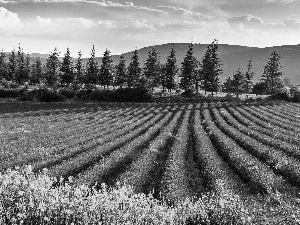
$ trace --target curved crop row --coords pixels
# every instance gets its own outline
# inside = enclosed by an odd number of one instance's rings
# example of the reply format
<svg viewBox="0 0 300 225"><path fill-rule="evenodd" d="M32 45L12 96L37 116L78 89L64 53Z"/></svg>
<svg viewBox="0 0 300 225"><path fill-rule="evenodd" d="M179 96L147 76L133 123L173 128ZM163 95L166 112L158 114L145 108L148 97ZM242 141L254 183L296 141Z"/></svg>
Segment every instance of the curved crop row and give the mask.
<svg viewBox="0 0 300 225"><path fill-rule="evenodd" d="M174 134L177 125L183 113L185 106L179 109L174 116L167 126L165 126L161 132L154 140L150 142L149 146L144 150L144 153L134 160L128 169L119 177L119 181L121 184L128 185L134 187L136 192L143 192L152 191L153 183L158 183L152 179L156 174L160 168L156 167L163 166L164 162L163 160L167 153L168 146L174 138Z"/></svg>
<svg viewBox="0 0 300 225"><path fill-rule="evenodd" d="M215 124L214 124L208 109L204 109L203 113L204 119L204 123L211 139L216 145L220 153L228 162L235 170L235 172L239 174L243 180L248 181L250 185L255 191L262 192L269 192L274 189L277 185L278 179L277 177L270 168L263 164L234 142L234 141L218 129Z"/></svg>
<svg viewBox="0 0 300 225"><path fill-rule="evenodd" d="M117 174L119 170L123 170L121 169L127 166L126 165L130 164L133 159L138 156L144 152L143 150L149 143L163 128L169 121L173 116L173 112L168 112L161 120L157 122L144 133L136 138L131 140L126 144L120 148L114 151L106 157L102 159L83 172L79 174L78 179L79 177L78 183L89 183L92 187L96 182L101 183L106 183L106 177L109 177L111 180L111 176Z"/></svg>
<svg viewBox="0 0 300 225"><path fill-rule="evenodd" d="M55 176L61 176L65 177L76 174L87 168L87 167L96 162L107 155L123 146L131 140L143 134L144 133L164 116L164 114L157 114L150 120L146 122L141 122L140 127L132 129L133 130L128 130L128 132L122 136L113 140L112 136L107 138L111 141L107 143L96 147L84 152L57 165L50 169L50 172ZM37 167L34 168L37 169Z"/></svg>
<svg viewBox="0 0 300 225"><path fill-rule="evenodd" d="M13 164L22 164L35 161L33 164L38 170L44 167L48 167L59 163L86 151L88 151L102 144L108 143L119 137L142 125L154 117L154 113L151 113L141 118L137 117L135 121L131 124L124 127L124 129L117 130L112 130L103 136L96 139L83 145L76 146L73 148L68 148L63 151L57 153L61 154L55 154L47 155L38 161L35 160L36 156L33 151L33 154L29 154L21 155L15 161L11 162L7 162L1 165L1 168L6 168Z"/></svg>
<svg viewBox="0 0 300 225"><path fill-rule="evenodd" d="M201 172L204 178L207 187L215 192L219 192L222 191L238 193L244 185L242 181L238 178L228 166L226 162L221 158L205 131L201 124L201 118L200 109L196 109L195 111L193 129L193 133L195 153L198 164L199 162L199 167L201 167ZM200 108L199 104L196 108Z"/></svg>
<svg viewBox="0 0 300 225"><path fill-rule="evenodd" d="M254 125L247 127L243 125L240 123L224 109L223 108L219 110L221 114L225 119L227 123L234 127L244 134L253 138L257 140L266 145L268 145L275 148L280 150L292 156L300 159L300 149L299 145L289 143L285 140L289 138L287 137L279 134L274 137L271 137L273 133L266 129L261 128ZM240 121L241 120L243 119L239 117Z"/></svg>
<svg viewBox="0 0 300 225"><path fill-rule="evenodd" d="M167 159L165 163L166 165L165 171L164 175L162 179L161 190L162 194L168 201L175 202L179 201L183 199L190 198L193 196L189 187L189 177L187 168L188 166L189 137L190 137L189 127L189 123L192 113L192 105L189 105L183 117L183 119L176 135Z"/></svg>
<svg viewBox="0 0 300 225"><path fill-rule="evenodd" d="M287 134L281 131L281 129L275 126L270 127L268 123L261 121L257 121L258 119L253 116L252 117L250 113L247 117L243 115L234 108L230 107L226 108L230 114L240 123L244 125L250 129L253 130L260 132L274 138L282 140L296 145L300 143L300 139L296 137L291 135L287 135Z"/></svg>
<svg viewBox="0 0 300 225"><path fill-rule="evenodd" d="M287 176L290 181L294 183L300 184L300 161L288 156L282 152L270 147L265 145L253 138L247 135L247 129L241 125L239 127L234 121L232 117L230 124L234 124L238 127L236 129L227 124L220 114L220 113L216 108L212 109L215 120L220 129L224 132L234 140L241 146L255 156L267 164L271 167L277 172L285 176ZM246 135L242 133L240 132L246 132ZM252 130L248 130L249 134ZM221 114L225 115L225 113L223 112ZM225 109L221 109L221 112ZM228 115L225 117L229 118Z"/></svg>
<svg viewBox="0 0 300 225"><path fill-rule="evenodd" d="M271 124L271 125L275 125L282 128L283 129L288 130L293 132L297 132L300 130L289 124L283 123L279 117L271 117L271 115L266 115L263 113L256 110L255 111L256 107L243 107L246 111L254 115L258 118L262 120Z"/></svg>

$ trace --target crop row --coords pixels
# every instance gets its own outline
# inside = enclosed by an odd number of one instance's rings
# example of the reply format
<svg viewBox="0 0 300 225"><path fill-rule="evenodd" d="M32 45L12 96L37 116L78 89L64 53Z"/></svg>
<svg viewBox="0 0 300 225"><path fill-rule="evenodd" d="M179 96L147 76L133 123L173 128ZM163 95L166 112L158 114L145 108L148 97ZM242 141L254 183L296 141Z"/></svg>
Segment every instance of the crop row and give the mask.
<svg viewBox="0 0 300 225"><path fill-rule="evenodd" d="M259 159L271 167L275 171L283 175L288 178L291 182L295 183L300 184L300 162L292 157L290 157L284 153L276 149L263 144L255 139L249 136L251 130L246 128L242 126L244 125L237 126L238 123L235 122L233 118L224 113L224 109L220 109L221 113L215 108L212 111L216 122L222 131L224 132L234 140L241 146L246 150ZM234 127L238 127L236 129L226 123L226 121L222 118L221 114L230 119L230 124L234 124ZM245 132L247 134L242 134Z"/></svg>
<svg viewBox="0 0 300 225"><path fill-rule="evenodd" d="M164 114L156 114L156 115L151 119L146 122L141 120L134 125L132 129L128 129L126 133L124 133L120 136L118 138L114 137L114 134L106 136L108 142L104 144L99 145L80 154L77 154L75 157L69 158L64 157L65 161L62 162L62 156L55 163L57 164L59 160L61 163L55 166L50 168L50 172L55 176L61 176L65 177L76 174L80 172L98 161L102 158L106 156L123 146L131 140L143 134L144 133L164 116ZM139 126L136 125L139 124Z"/></svg>
<svg viewBox="0 0 300 225"><path fill-rule="evenodd" d="M271 169L250 154L244 149L237 144L236 142L226 135L215 125L208 109L204 109L203 112L204 119L204 123L208 132L210 137L216 146L221 155L225 158L231 167L234 168L235 172L238 173L243 180L247 181L254 190L260 192L269 192L273 190L277 186L278 178Z"/></svg>
<svg viewBox="0 0 300 225"><path fill-rule="evenodd" d="M84 171L78 175L79 179L78 183L88 183L94 185L96 182L101 183L107 183L107 179L112 180L112 177L116 177L118 173L126 169L134 159L144 153L143 149L149 145L149 142L154 139L163 128L171 119L173 116L173 112L169 112L154 124L145 132L137 137L130 140L124 145L121 148L117 149L110 154L100 160Z"/></svg>
<svg viewBox="0 0 300 225"><path fill-rule="evenodd" d="M244 126L243 123L245 123L250 122L245 119L241 117L236 113L232 109L231 112L235 113L235 117L239 118L240 121L244 121L242 124L237 121L234 117L229 114L227 110L223 109L222 109L220 110L219 110L222 115L227 122L229 124L240 131L246 135L251 137L257 140L266 145L268 145L299 159L300 159L300 149L299 145L295 144L288 143L289 140L291 140L288 136L280 134L277 135L273 137L271 136L275 133L267 129L262 128L258 126L252 125L249 127Z"/></svg>
<svg viewBox="0 0 300 225"><path fill-rule="evenodd" d="M220 156L211 141L204 129L201 123L202 123L201 118L200 105L198 104L195 111L193 125L193 132L194 144L196 159L201 168L201 172L203 179L204 177L205 185L209 191L220 192L224 191L237 193L242 189L243 183L239 178L230 168L226 162Z"/></svg>

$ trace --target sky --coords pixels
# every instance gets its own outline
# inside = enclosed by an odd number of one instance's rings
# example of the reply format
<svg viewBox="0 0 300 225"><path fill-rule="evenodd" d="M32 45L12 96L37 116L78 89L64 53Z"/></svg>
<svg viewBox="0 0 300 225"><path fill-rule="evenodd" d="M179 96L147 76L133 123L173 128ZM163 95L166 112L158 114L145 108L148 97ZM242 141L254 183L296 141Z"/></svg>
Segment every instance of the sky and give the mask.
<svg viewBox="0 0 300 225"><path fill-rule="evenodd" d="M97 56L101 56L106 49L110 50L112 54L120 54L144 47L169 43L197 43L206 44L211 43L215 38L221 44L239 45L257 47L263 47L300 44L300 0L130 0L8 0L0 0L0 47L5 51L10 51L20 45L26 53L42 53L47 54L57 48L62 56L69 47L74 58L80 50L84 57L88 57L94 44Z"/></svg>

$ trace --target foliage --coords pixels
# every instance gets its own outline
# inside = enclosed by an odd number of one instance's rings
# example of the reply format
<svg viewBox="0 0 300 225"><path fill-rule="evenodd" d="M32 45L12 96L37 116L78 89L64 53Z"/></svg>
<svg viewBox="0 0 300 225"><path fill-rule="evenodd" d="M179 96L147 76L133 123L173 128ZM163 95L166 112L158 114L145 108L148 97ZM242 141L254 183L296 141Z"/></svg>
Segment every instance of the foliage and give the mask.
<svg viewBox="0 0 300 225"><path fill-rule="evenodd" d="M113 80L114 67L113 62L112 56L110 55L110 51L106 49L106 50L103 55L102 60L102 62L99 73L99 80L101 85L107 88L112 84Z"/></svg>
<svg viewBox="0 0 300 225"><path fill-rule="evenodd" d="M83 84L84 82L85 77L83 76L85 76L85 72L82 58L82 53L80 50L78 53L78 57L76 61L74 74L75 74L75 80L74 82L79 84Z"/></svg>
<svg viewBox="0 0 300 225"><path fill-rule="evenodd" d="M120 58L118 65L116 65L115 70L115 76L114 85L119 86L121 89L126 83L126 77L127 71L125 62L126 62L123 55L121 55Z"/></svg>
<svg viewBox="0 0 300 225"><path fill-rule="evenodd" d="M261 95L266 94L266 84L263 82L259 82L257 83L253 86L252 93L257 95Z"/></svg>
<svg viewBox="0 0 300 225"><path fill-rule="evenodd" d="M10 52L9 57L7 65L7 75L6 79L9 81L15 81L16 74L17 68L17 60L15 50L14 48L11 53Z"/></svg>
<svg viewBox="0 0 300 225"><path fill-rule="evenodd" d="M6 55L3 50L3 48L0 54L0 80L5 79L7 76L7 66L6 59Z"/></svg>
<svg viewBox="0 0 300 225"><path fill-rule="evenodd" d="M195 81L195 78L197 74L197 70L198 64L197 60L195 56L193 56L194 51L193 50L193 44L191 43L188 48L187 54L183 60L181 68L181 72L180 76L181 78L179 86L185 91L190 90L188 89L193 89L193 85Z"/></svg>
<svg viewBox="0 0 300 225"><path fill-rule="evenodd" d="M138 50L135 50L131 59L131 61L127 69L126 83L128 88L139 87L140 85L141 73L142 69L140 67L138 52Z"/></svg>
<svg viewBox="0 0 300 225"><path fill-rule="evenodd" d="M271 53L271 58L268 58L267 65L266 64L263 70L263 73L261 81L264 82L266 89L266 90L268 94L274 94L280 90L283 86L282 75L283 77L283 72L279 71L283 68L280 65L280 58L281 58L275 51Z"/></svg>
<svg viewBox="0 0 300 225"><path fill-rule="evenodd" d="M240 200L234 196L219 196L217 195L208 197L204 196L202 200L194 202L188 199L173 207L168 207L165 203L154 199L152 195L139 194L135 194L132 188L128 186L118 187L114 189L110 189L103 183L100 190L91 189L84 185L79 186L70 184L66 184L53 189L52 185L56 180L48 175L46 169L38 175L33 175L30 165L22 170L9 170L0 176L1 189L1 224L100 224L182 224L187 222L191 223L195 222L203 224L221 224L221 221L225 219L232 224L247 224L247 219L244 212L246 212Z"/></svg>
<svg viewBox="0 0 300 225"><path fill-rule="evenodd" d="M58 74L59 70L60 62L58 58L59 54L57 51L57 48L55 48L53 52L50 52L46 62L45 71L45 81L47 85L51 87L55 87L57 85L58 79Z"/></svg>
<svg viewBox="0 0 300 225"><path fill-rule="evenodd" d="M174 45L173 45L169 56L167 57L167 61L164 66L163 69L162 77L161 82L164 89L166 87L169 91L170 92L177 87L176 86L175 78L177 74L179 69L177 68L176 61L177 63L176 57L176 53L174 49Z"/></svg>
<svg viewBox="0 0 300 225"><path fill-rule="evenodd" d="M218 56L217 52L218 50L217 40L214 40L207 48L207 49L202 60L202 64L201 75L203 80L202 81L202 86L205 91L211 92L211 93L213 97L213 92L217 91L220 84L219 78L222 73L221 65Z"/></svg>
<svg viewBox="0 0 300 225"><path fill-rule="evenodd" d="M253 88L253 81L252 81L254 76L254 72L250 70L252 70L252 60L250 57L250 59L247 66L247 71L245 73L245 79L244 88L244 92L247 94L251 93L251 92Z"/></svg>
<svg viewBox="0 0 300 225"><path fill-rule="evenodd" d="M97 60L96 61L95 50L94 45L93 45L90 58L88 60L86 67L86 75L84 81L85 84L91 84L96 85L99 80L98 76L99 74L99 68Z"/></svg>
<svg viewBox="0 0 300 225"><path fill-rule="evenodd" d="M244 92L245 82L245 76L241 70L240 67L233 75L233 79L231 81L232 89L238 98L239 94L240 94Z"/></svg>
<svg viewBox="0 0 300 225"><path fill-rule="evenodd" d="M35 85L35 84L39 84L43 79L42 80L43 72L42 63L40 58L38 56L38 59L37 57L31 66L31 72L29 78L29 83Z"/></svg>
<svg viewBox="0 0 300 225"><path fill-rule="evenodd" d="M73 62L72 57L71 57L69 48L67 48L67 52L64 55L63 60L60 66L60 84L64 86L69 86L72 82L73 84L74 78L74 73Z"/></svg>
<svg viewBox="0 0 300 225"><path fill-rule="evenodd" d="M143 76L144 76L146 80L146 84L147 88L153 91L154 87L156 87L160 84L161 72L161 67L159 54L155 48L151 48L153 49L149 51L148 56L144 64L143 71Z"/></svg>

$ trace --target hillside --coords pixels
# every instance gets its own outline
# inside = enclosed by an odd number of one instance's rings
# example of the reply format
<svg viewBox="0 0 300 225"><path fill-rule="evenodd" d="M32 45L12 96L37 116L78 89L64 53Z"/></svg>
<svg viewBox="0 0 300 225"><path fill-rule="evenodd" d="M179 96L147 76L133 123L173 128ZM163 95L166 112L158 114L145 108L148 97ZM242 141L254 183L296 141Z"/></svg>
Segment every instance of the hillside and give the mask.
<svg viewBox="0 0 300 225"><path fill-rule="evenodd" d="M281 64L283 68L282 70L292 83L300 84L300 45L277 46L264 48L249 47L243 46L233 45L219 44L219 56L222 61L223 66L222 67L224 72L222 76L223 80L230 76L240 67L245 70L251 56L253 63L253 70L255 73L254 81L258 81L262 74L263 67L266 63L267 58L269 57L274 50L281 56ZM160 54L162 63L165 63L170 50L173 44L169 44L166 44L146 47L139 49L139 53L141 65L147 59L148 53L154 46ZM188 43L175 43L174 45L176 53L178 67L180 67L182 61L186 53L188 47ZM201 61L208 44L195 44L194 47L195 56ZM127 64L129 64L133 52L123 53ZM36 57L47 58L47 55L35 53L31 56ZM113 59L116 65L119 60L120 55L113 55ZM83 60L87 63L87 58ZM101 59L102 58L98 58L100 63Z"/></svg>

